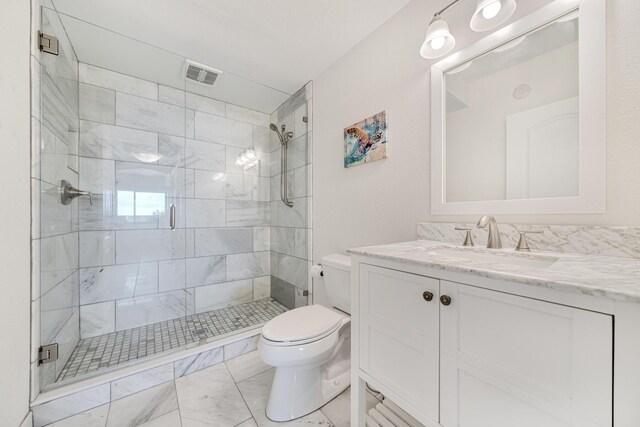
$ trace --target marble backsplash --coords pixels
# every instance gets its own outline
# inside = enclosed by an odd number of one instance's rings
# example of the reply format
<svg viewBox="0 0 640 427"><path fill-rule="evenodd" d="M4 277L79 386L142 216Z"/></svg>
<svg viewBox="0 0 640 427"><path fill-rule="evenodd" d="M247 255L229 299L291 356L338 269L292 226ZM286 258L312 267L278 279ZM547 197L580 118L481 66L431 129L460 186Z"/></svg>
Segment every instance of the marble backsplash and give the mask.
<svg viewBox="0 0 640 427"><path fill-rule="evenodd" d="M614 226L584 226L562 225L502 224L498 223L499 228L504 248L515 248L519 238L519 231L542 231L542 234L527 234L527 240L532 250L572 253L633 258L640 258L640 227ZM457 244L462 244L466 232L455 230L456 226L470 228L476 246L485 246L488 235L487 230L478 228L475 223L441 223L419 222L417 226L417 239L422 240L431 240Z"/></svg>

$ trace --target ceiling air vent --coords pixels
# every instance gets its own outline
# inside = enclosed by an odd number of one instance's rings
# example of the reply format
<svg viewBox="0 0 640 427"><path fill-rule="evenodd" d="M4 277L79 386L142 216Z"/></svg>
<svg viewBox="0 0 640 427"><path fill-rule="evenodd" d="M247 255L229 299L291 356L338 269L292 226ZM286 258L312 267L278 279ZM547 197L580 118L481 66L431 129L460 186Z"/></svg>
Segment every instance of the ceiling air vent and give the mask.
<svg viewBox="0 0 640 427"><path fill-rule="evenodd" d="M210 67L194 62L187 60L185 66L185 75L186 79L191 80L204 85L211 86L214 84L219 75L223 74L223 72L214 68Z"/></svg>

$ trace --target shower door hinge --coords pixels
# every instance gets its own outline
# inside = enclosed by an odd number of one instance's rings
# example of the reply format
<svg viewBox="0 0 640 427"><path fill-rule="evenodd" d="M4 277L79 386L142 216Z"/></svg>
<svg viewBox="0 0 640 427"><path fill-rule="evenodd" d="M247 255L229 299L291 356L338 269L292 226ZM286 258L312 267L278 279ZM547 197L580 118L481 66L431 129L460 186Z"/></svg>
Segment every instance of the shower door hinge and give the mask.
<svg viewBox="0 0 640 427"><path fill-rule="evenodd" d="M40 51L51 54L55 55L59 55L59 43L57 38L53 36L42 33L43 32L38 32L39 42L39 47Z"/></svg>
<svg viewBox="0 0 640 427"><path fill-rule="evenodd" d="M38 364L45 364L49 363L54 362L58 359L58 343L53 343L40 347L39 349Z"/></svg>

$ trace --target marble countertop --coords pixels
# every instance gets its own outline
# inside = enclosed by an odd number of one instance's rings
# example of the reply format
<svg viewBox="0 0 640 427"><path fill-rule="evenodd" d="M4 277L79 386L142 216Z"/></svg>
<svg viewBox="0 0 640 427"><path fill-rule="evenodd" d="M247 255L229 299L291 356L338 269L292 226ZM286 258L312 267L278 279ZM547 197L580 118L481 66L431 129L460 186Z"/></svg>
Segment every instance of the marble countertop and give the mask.
<svg viewBox="0 0 640 427"><path fill-rule="evenodd" d="M527 253L516 252L511 249L496 250L479 247L467 248L446 243L426 240L420 240L383 245L348 249L349 253L460 273L467 273L488 278L510 281L567 292L578 293L623 301L640 302L640 259L603 256L534 251Z"/></svg>

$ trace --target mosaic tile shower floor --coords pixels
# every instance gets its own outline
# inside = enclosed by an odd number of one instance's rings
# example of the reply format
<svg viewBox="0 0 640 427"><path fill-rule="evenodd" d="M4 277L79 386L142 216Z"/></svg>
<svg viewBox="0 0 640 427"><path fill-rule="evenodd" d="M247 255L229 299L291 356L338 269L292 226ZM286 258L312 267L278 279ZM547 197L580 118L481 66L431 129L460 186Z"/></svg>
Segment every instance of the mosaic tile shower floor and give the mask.
<svg viewBox="0 0 640 427"><path fill-rule="evenodd" d="M80 340L59 376L58 381L68 380L78 376L84 375L177 348L200 341L264 323L288 309L270 297L262 300L184 317Z"/></svg>

